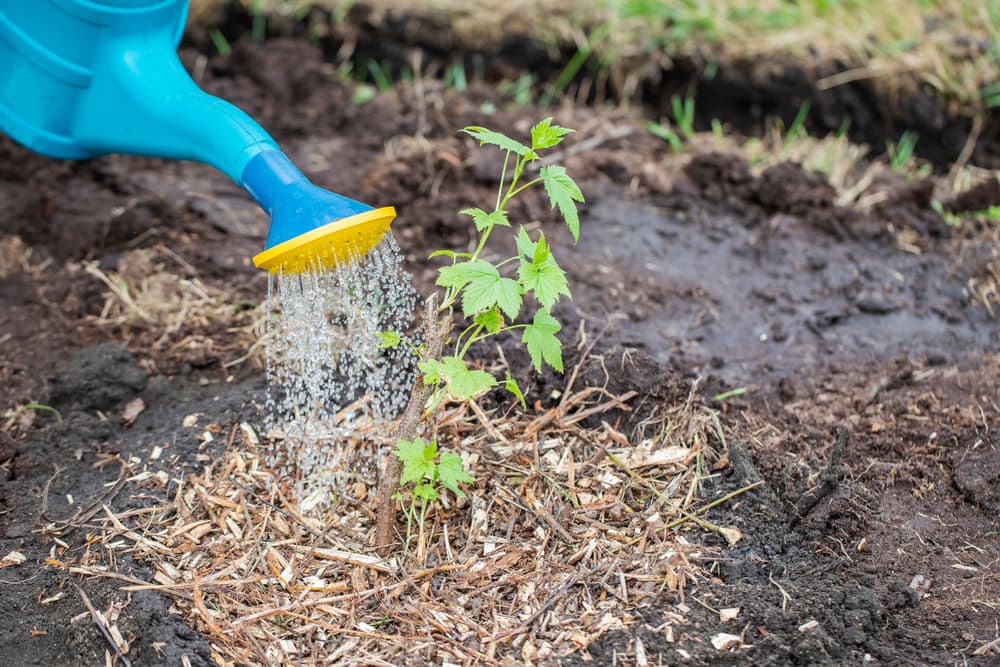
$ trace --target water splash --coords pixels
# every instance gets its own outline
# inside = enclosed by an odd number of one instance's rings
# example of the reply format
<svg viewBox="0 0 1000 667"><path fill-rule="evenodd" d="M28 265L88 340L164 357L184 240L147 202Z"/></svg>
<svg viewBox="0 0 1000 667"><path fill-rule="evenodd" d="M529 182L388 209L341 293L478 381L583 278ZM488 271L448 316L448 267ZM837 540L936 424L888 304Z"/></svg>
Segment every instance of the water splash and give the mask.
<svg viewBox="0 0 1000 667"><path fill-rule="evenodd" d="M374 480L378 453L390 422L405 406L415 375L415 354L406 342L394 349L379 349L379 332L390 331L409 333L418 299L410 274L403 268L404 256L390 233L368 255L329 269L271 276L268 291L268 428L274 437L270 463L280 468L287 479L294 481L295 490L304 510L328 506L353 476L361 475Z"/></svg>

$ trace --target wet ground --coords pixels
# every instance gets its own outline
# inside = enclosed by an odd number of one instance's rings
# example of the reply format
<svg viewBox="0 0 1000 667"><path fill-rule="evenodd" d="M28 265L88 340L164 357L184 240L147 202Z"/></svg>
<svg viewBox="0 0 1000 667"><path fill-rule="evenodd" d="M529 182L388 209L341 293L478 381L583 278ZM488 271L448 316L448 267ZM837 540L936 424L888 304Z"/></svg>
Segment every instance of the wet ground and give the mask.
<svg viewBox="0 0 1000 667"><path fill-rule="evenodd" d="M565 158L588 198L580 245L563 256L575 300L561 307L567 335L601 336L601 355L621 383L650 391L650 376L700 377L699 400L718 407L729 434L728 466L703 483L707 501L761 479L765 484L708 516L740 527L746 538L731 550L711 534L686 534L724 550L683 604L669 595L628 631L610 634L590 649L594 664L637 664L637 641L651 664L727 665L997 664L991 648L1000 620L1000 380L1000 329L987 288L1000 251L993 224L970 222L955 229L944 224L918 186L888 181L885 202L867 213L840 207L825 180L787 163L755 176L736 156L675 157L626 113L567 107L556 118L599 144ZM89 549L87 524L106 503L117 511L139 510L148 499L140 487L117 485L120 457L179 475L217 453L234 424L258 415L262 373L245 355L253 304L263 299L267 282L248 263L263 241L267 221L233 185L204 166L118 156L80 163L49 162L0 138L0 305L0 409L41 401L60 410L61 422L44 410L24 410L0 437L0 556L19 550L28 561L0 569L0 640L12 665L102 664L107 644L87 615L81 592L102 611L114 602L135 665L210 664L206 643L152 591L122 593L122 580L73 576L44 559L80 558ZM184 54L209 90L228 97L259 117L314 180L365 202L396 205L401 213L395 232L422 289L432 284L429 250L469 243L458 211L491 196L494 165L454 132L471 122L523 133L541 112L510 106L491 89L474 87L461 94L433 82L386 91L364 106L351 103L349 90L333 78L319 51L298 40L261 46L241 41L228 57ZM109 313L108 289L92 269L134 277L155 302L176 303L183 317ZM555 244L568 242L541 193L525 199L516 214L540 221ZM224 435L207 444L179 425L196 412ZM124 404L139 395L148 407L129 428L119 422ZM717 650L708 639L720 631L740 635L744 648ZM738 621L724 622L706 608L741 607ZM121 575L148 578L142 562L119 563ZM662 629L672 614L686 619L671 636ZM530 380L524 382L542 397L550 379ZM711 398L732 388L747 390L723 402ZM166 452L158 465L148 460L156 445ZM486 115L485 100L502 109Z"/></svg>

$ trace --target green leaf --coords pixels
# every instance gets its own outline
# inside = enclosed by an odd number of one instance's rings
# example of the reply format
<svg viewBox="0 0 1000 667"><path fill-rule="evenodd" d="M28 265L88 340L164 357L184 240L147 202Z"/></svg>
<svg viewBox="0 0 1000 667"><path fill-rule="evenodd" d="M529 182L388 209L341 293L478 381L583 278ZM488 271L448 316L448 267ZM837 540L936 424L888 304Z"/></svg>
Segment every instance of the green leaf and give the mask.
<svg viewBox="0 0 1000 667"><path fill-rule="evenodd" d="M503 150L511 151L526 158L529 161L533 161L538 157L534 150L517 141L512 139L501 133L478 126L469 126L461 130L480 141L480 145L488 144L497 146Z"/></svg>
<svg viewBox="0 0 1000 667"><path fill-rule="evenodd" d="M452 356L442 358L439 362L434 362L439 365L437 371L440 377L446 381L449 391L454 398L460 400L470 399L482 391L495 385L496 381L493 376L484 371L470 369L462 359Z"/></svg>
<svg viewBox="0 0 1000 667"><path fill-rule="evenodd" d="M463 315L469 317L478 312L498 306L509 319L513 320L519 314L522 302L522 287L515 279L501 277L495 267L481 260L476 261L485 265L475 278L471 280L464 289L462 298L463 310ZM489 270L484 269L489 266Z"/></svg>
<svg viewBox="0 0 1000 667"><path fill-rule="evenodd" d="M434 460L437 448L436 441L425 443L422 438L418 437L411 440L401 439L397 441L395 454L403 463L403 469L399 484L404 485L411 482L419 482L424 479L432 479L435 467Z"/></svg>
<svg viewBox="0 0 1000 667"><path fill-rule="evenodd" d="M522 409L526 409L526 402L522 391L514 378L508 372L504 381L504 386L507 391L514 395L516 399L520 402Z"/></svg>
<svg viewBox="0 0 1000 667"><path fill-rule="evenodd" d="M536 370L541 371L543 361L559 372L563 372L563 365L560 342L555 335L561 329L561 325L543 308L536 312L532 323L525 328L522 335L522 341L526 344L534 366Z"/></svg>
<svg viewBox="0 0 1000 667"><path fill-rule="evenodd" d="M521 226L515 238L517 249L520 257L529 258L533 257L536 249L536 243L531 240L524 226Z"/></svg>
<svg viewBox="0 0 1000 667"><path fill-rule="evenodd" d="M460 289L472 281L486 277L499 277L497 269L488 262L479 259L446 266L440 268L438 278L436 282L438 286Z"/></svg>
<svg viewBox="0 0 1000 667"><path fill-rule="evenodd" d="M519 279L525 291L532 291L537 299L546 309L550 309L558 300L561 294L571 298L565 274L549 251L544 235L541 235L531 254L532 260L528 261L522 257L518 271Z"/></svg>
<svg viewBox="0 0 1000 667"><path fill-rule="evenodd" d="M584 203L584 198L577 184L567 175L564 167L552 165L543 167L540 171L545 189L549 197L552 208L558 207L576 242L579 237L579 219L576 202Z"/></svg>
<svg viewBox="0 0 1000 667"><path fill-rule="evenodd" d="M494 211L489 213L479 208L470 208L460 212L461 214L471 216L476 227L479 232L486 232L496 226L510 227L506 211L500 210Z"/></svg>
<svg viewBox="0 0 1000 667"><path fill-rule="evenodd" d="M550 255L546 260L540 264L526 262L522 261L518 271L520 280L525 290L531 290L538 301L544 308L549 309L559 300L560 295L571 297L566 277L564 272Z"/></svg>
<svg viewBox="0 0 1000 667"><path fill-rule="evenodd" d="M378 349L394 349L398 347L402 341L402 336L399 332L392 330L377 333L379 341L377 345Z"/></svg>
<svg viewBox="0 0 1000 667"><path fill-rule="evenodd" d="M492 308L492 309L478 313L473 320L475 324L483 326L489 334L497 334L504 325L504 319L498 308Z"/></svg>
<svg viewBox="0 0 1000 667"><path fill-rule="evenodd" d="M550 252L549 247L544 237L544 233L540 232L540 236L539 241L535 244L535 248L532 257L532 262L536 264L544 263L550 256Z"/></svg>
<svg viewBox="0 0 1000 667"><path fill-rule="evenodd" d="M418 369L422 372L424 384L429 385L436 385L442 383L441 368L441 362L431 359L418 361Z"/></svg>
<svg viewBox="0 0 1000 667"><path fill-rule="evenodd" d="M552 116L541 121L531 128L532 148L537 150L551 147L560 143L565 135L574 132L572 129L551 125Z"/></svg>
<svg viewBox="0 0 1000 667"><path fill-rule="evenodd" d="M418 498L426 502L432 502L438 498L439 494L435 487L431 484L424 483L415 486L412 492L414 497Z"/></svg>
<svg viewBox="0 0 1000 667"><path fill-rule="evenodd" d="M473 483L474 480L463 467L463 463L461 458L458 454L449 452L441 454L438 466L438 480L442 486L452 491L457 497L461 498L465 495L457 485L461 483Z"/></svg>

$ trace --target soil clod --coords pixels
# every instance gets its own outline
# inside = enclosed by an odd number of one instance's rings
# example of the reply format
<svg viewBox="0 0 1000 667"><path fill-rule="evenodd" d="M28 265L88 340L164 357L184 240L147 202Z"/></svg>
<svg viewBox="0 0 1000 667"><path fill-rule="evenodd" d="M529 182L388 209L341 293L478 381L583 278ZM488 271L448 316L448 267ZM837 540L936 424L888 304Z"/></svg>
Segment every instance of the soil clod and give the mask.
<svg viewBox="0 0 1000 667"><path fill-rule="evenodd" d="M60 409L70 409L114 411L146 388L148 376L136 363L130 351L121 343L109 342L82 349L74 356L64 371L57 376L52 385L52 403Z"/></svg>

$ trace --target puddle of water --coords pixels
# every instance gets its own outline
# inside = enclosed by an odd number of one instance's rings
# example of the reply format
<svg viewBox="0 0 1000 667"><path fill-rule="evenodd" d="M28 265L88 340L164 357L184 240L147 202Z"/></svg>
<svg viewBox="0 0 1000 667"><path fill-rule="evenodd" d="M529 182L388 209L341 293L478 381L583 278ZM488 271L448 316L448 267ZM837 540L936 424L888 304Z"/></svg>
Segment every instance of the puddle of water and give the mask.
<svg viewBox="0 0 1000 667"><path fill-rule="evenodd" d="M727 381L744 383L769 373L784 374L833 360L857 360L962 349L998 350L997 326L983 310L966 305L963 279L945 254L912 255L879 241L834 240L790 218L777 219L767 228L748 229L735 215L696 208L684 211L662 209L647 203L624 199L607 188L588 211L588 226L604 228L601 235L582 235L577 266L588 269L571 277L571 283L588 282L594 300L604 291L604 307L622 314L616 324L623 342L642 347L661 362L680 355L697 364L709 364Z"/></svg>

